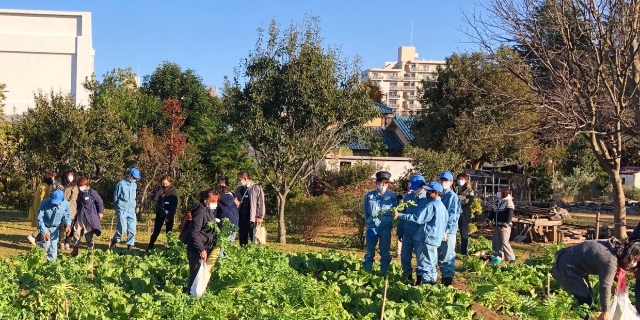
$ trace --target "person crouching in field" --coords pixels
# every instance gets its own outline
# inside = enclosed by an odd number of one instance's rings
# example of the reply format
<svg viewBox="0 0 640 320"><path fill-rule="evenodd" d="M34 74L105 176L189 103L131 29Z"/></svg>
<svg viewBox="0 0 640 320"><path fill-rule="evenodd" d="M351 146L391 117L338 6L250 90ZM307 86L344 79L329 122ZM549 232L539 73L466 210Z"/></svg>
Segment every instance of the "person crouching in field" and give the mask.
<svg viewBox="0 0 640 320"><path fill-rule="evenodd" d="M364 257L363 268L365 271L370 272L373 266L375 255L375 250L379 241L379 247L381 270L382 274L387 272L392 259L390 251L391 236L393 225L393 214L391 209L397 205L397 195L388 189L391 176L389 172L384 171L376 172L376 190L370 191L365 195L363 203L364 217L367 228L366 231L366 253Z"/></svg>
<svg viewBox="0 0 640 320"><path fill-rule="evenodd" d="M84 234L87 244L87 248L91 250L94 249L94 244L93 235L101 236L101 227L100 220L103 218L104 208L103 200L96 190L90 189L89 180L85 177L81 177L78 182L79 195L77 199L77 213L72 225L73 235L73 250L70 256L77 256L81 242L81 238Z"/></svg>
<svg viewBox="0 0 640 320"><path fill-rule="evenodd" d="M46 257L47 261L51 261L57 258L57 247L60 235L59 234L59 229L61 222L66 225L64 237L71 231L71 224L69 202L64 199L64 192L60 190L55 190L51 198L45 200L41 203L38 215L38 225L39 231L42 236L41 246L45 251L47 255Z"/></svg>
<svg viewBox="0 0 640 320"><path fill-rule="evenodd" d="M640 258L640 241L635 240L627 242L612 238L608 240L588 240L577 245L561 249L556 255L556 260L550 272L563 288L574 296L580 304L586 304L591 307L594 301L588 275L598 275L599 281L600 305L602 312L598 318L600 320L609 320L609 306L611 295L611 289L617 273L618 268L626 270L634 270ZM589 319L588 314L583 319Z"/></svg>
<svg viewBox="0 0 640 320"><path fill-rule="evenodd" d="M28 218L31 222L31 226L37 229L32 234L27 237L28 240L32 245L37 246L36 241L41 235L38 226L38 215L41 203L47 198L51 197L52 193L54 189L55 178L55 174L51 171L46 171L44 175L43 180L37 187L33 199L32 204L29 210L28 214Z"/></svg>
<svg viewBox="0 0 640 320"><path fill-rule="evenodd" d="M217 238L215 229L208 226L209 222L215 222L215 212L219 196L213 188L200 192L199 199L199 204L191 211L192 217L191 221L183 232L187 232L188 236L186 243L186 252L189 264L189 276L187 286L184 292L189 292L199 270L202 261L206 261L216 245Z"/></svg>

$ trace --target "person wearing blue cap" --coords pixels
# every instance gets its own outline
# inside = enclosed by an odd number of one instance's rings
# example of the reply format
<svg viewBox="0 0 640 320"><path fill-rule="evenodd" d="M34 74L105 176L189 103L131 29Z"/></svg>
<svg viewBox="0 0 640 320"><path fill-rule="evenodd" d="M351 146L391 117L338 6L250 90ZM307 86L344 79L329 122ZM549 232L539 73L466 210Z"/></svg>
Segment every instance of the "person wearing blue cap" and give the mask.
<svg viewBox="0 0 640 320"><path fill-rule="evenodd" d="M417 205L407 207L402 214L394 211L394 216L401 220L399 225L398 236L402 238L402 244L401 263L404 275L411 282L413 281L411 259L415 251L418 266L416 270L417 278L415 284L435 284L437 280L437 270L438 248L441 243L445 230L447 218L447 212L440 198L443 189L441 185L435 182L425 185L424 177L417 175L411 178L411 188L413 192L406 197L404 201L414 201Z"/></svg>
<svg viewBox="0 0 640 320"><path fill-rule="evenodd" d="M64 192L61 190L57 190L53 192L52 197L43 201L40 205L37 219L39 232L42 236L41 247L45 250L47 255L46 257L47 261L51 261L57 258L57 248L60 235L59 234L59 228L62 222L66 226L65 231L65 235L69 234L71 229L70 206L69 202L64 199Z"/></svg>
<svg viewBox="0 0 640 320"><path fill-rule="evenodd" d="M385 273L387 272L392 258L390 253L391 235L393 224L393 217L392 208L397 206L397 195L392 191L388 190L391 174L386 171L381 171L376 173L376 189L367 193L364 198L363 206L364 216L367 228L366 231L366 253L364 257L363 269L369 272L372 268L375 256L375 249L379 241L381 272Z"/></svg>
<svg viewBox="0 0 640 320"><path fill-rule="evenodd" d="M448 212L445 233L441 244L438 250L439 260L439 267L442 274L442 281L443 285L448 286L452 284L455 271L455 256L456 236L458 229L458 222L461 212L461 203L459 197L452 189L453 181L453 174L448 171L440 173L439 180L443 188L442 201Z"/></svg>
<svg viewBox="0 0 640 320"><path fill-rule="evenodd" d="M117 223L116 232L109 247L113 248L116 244L120 242L125 231L127 232L127 239L126 243L129 250L135 245L135 239L137 219L135 209L136 211L136 196L137 186L136 181L140 179L140 171L134 167L129 170L126 178L119 182L116 186L114 192L114 206L117 218Z"/></svg>

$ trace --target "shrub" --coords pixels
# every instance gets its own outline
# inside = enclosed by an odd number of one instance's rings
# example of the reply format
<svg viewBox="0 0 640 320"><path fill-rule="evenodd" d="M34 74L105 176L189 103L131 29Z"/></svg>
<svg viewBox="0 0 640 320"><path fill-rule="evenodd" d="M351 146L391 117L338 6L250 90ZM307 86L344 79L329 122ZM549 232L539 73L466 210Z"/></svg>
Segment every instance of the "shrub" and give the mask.
<svg viewBox="0 0 640 320"><path fill-rule="evenodd" d="M345 237L345 245L349 247L363 248L365 244L365 239L366 223L363 214L363 202L364 196L370 188L371 184L368 182L360 182L339 188L334 196L334 197L339 205L343 216L347 218L350 226L355 227L357 231Z"/></svg>
<svg viewBox="0 0 640 320"><path fill-rule="evenodd" d="M298 197L291 199L287 209L288 221L289 225L287 228L294 234L300 235L306 241L314 241L321 230L326 227L333 226L340 215L340 208L335 201L327 196L320 196L318 197Z"/></svg>
<svg viewBox="0 0 640 320"><path fill-rule="evenodd" d="M633 186L629 186L625 185L626 186L623 186L625 197L630 200L640 201L640 189Z"/></svg>
<svg viewBox="0 0 640 320"><path fill-rule="evenodd" d="M319 172L313 180L310 187L310 194L316 196L324 194L334 194L339 188L353 184L362 182L369 181L374 174L379 169L374 162L367 162L359 161L351 166L339 168L341 170L323 170Z"/></svg>

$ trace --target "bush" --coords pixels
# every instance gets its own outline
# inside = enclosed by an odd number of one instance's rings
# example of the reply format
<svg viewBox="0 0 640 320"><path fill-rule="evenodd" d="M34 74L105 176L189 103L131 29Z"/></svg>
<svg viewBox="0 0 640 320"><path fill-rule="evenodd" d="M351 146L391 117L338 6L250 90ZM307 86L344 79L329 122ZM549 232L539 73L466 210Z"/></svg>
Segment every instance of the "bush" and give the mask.
<svg viewBox="0 0 640 320"><path fill-rule="evenodd" d="M30 180L26 180L24 176L13 172L10 176L6 176L0 179L0 202L4 204L9 208L20 211L27 211L31 204L35 192L32 188L32 183Z"/></svg>
<svg viewBox="0 0 640 320"><path fill-rule="evenodd" d="M625 197L630 200L640 201L640 189L633 186L629 186L625 185L626 186L623 186Z"/></svg>
<svg viewBox="0 0 640 320"><path fill-rule="evenodd" d="M370 188L370 182L359 182L338 189L334 197L339 205L342 213L344 217L348 218L350 226L355 227L357 231L345 237L345 245L349 247L364 248L365 242L366 223L363 214L363 202L364 196Z"/></svg>
<svg viewBox="0 0 640 320"><path fill-rule="evenodd" d="M601 198L608 193L610 188L606 174L589 172L580 168L574 168L573 174L569 176L561 177L559 182L556 187L556 194L562 199L566 199L570 201L581 201Z"/></svg>
<svg viewBox="0 0 640 320"><path fill-rule="evenodd" d="M415 174L422 174L427 181L433 181L438 179L440 173L444 171L451 171L454 175L464 169L465 160L458 154L450 151L442 152L417 148L409 148L405 153L407 157L412 158L413 169L409 172L409 176Z"/></svg>
<svg viewBox="0 0 640 320"><path fill-rule="evenodd" d="M379 169L374 162L368 162L358 161L352 166L340 168L340 170L322 170L314 178L310 186L310 194L316 196L326 194L334 194L339 188L353 184L371 180L371 178L376 172Z"/></svg>
<svg viewBox="0 0 640 320"><path fill-rule="evenodd" d="M314 241L321 230L326 227L334 225L340 215L340 208L335 201L327 196L321 196L317 197L298 197L291 199L289 205L287 206L288 224L287 228L294 234L300 235L306 241Z"/></svg>

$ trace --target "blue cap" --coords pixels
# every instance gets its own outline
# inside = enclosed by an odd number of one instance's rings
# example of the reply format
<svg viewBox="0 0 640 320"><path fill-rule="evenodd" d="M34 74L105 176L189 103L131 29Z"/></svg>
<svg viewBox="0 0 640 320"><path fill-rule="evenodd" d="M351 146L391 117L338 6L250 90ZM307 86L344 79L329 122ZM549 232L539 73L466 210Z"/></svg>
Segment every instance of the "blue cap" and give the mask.
<svg viewBox="0 0 640 320"><path fill-rule="evenodd" d="M427 183L422 175L415 175L411 177L410 182L410 190L412 190L413 191L418 189Z"/></svg>
<svg viewBox="0 0 640 320"><path fill-rule="evenodd" d="M451 172L447 171L440 173L439 179L443 180L453 181L453 174Z"/></svg>
<svg viewBox="0 0 640 320"><path fill-rule="evenodd" d="M59 205L64 199L64 193L63 191L58 189L53 192L51 203L55 205Z"/></svg>
<svg viewBox="0 0 640 320"><path fill-rule="evenodd" d="M130 169L129 172L134 179L140 179L140 171L136 168L134 167Z"/></svg>
<svg viewBox="0 0 640 320"><path fill-rule="evenodd" d="M437 182L430 182L425 188L425 190L430 191L436 191L442 193L443 193L443 185Z"/></svg>

